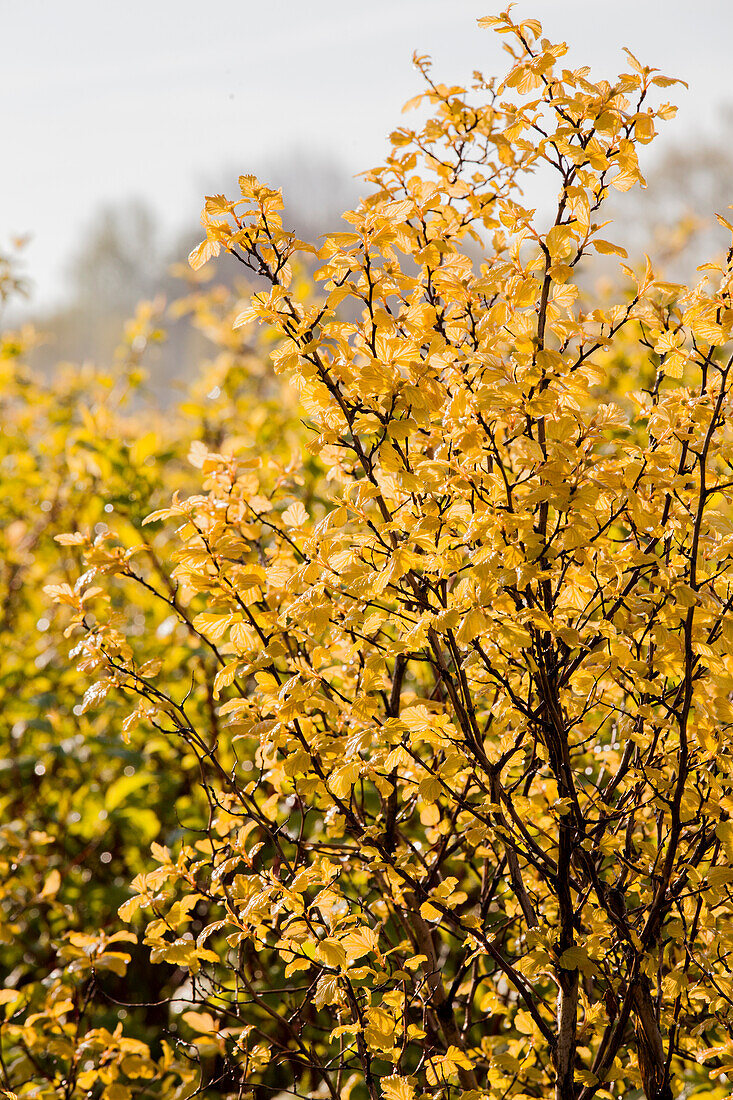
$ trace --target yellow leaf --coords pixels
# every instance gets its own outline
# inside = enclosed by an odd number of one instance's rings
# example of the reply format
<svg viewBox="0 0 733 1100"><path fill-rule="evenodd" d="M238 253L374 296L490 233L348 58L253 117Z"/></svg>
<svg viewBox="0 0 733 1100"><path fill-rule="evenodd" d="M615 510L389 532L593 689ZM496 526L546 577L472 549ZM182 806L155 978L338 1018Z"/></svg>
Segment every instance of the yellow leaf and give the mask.
<svg viewBox="0 0 733 1100"><path fill-rule="evenodd" d="M204 1034L216 1033L219 1029L218 1021L209 1013L193 1011L183 1012L181 1017L184 1022L195 1031Z"/></svg>
<svg viewBox="0 0 733 1100"><path fill-rule="evenodd" d="M317 945L315 953L317 959L327 965L336 968L344 967L346 963L346 952L340 942L332 939L325 939Z"/></svg>
<svg viewBox="0 0 733 1100"><path fill-rule="evenodd" d="M233 323L233 328L240 328L250 323L258 318L260 312L259 308L248 306L237 315Z"/></svg>
<svg viewBox="0 0 733 1100"><path fill-rule="evenodd" d="M198 270L208 262L211 258L219 255L221 245L218 242L205 239L190 252L188 259L189 264L193 270Z"/></svg>
<svg viewBox="0 0 733 1100"><path fill-rule="evenodd" d="M398 1075L381 1078L381 1084L382 1092L386 1100L413 1100L415 1093L414 1086L410 1083L409 1079Z"/></svg>
<svg viewBox="0 0 733 1100"><path fill-rule="evenodd" d="M593 238L593 244L597 252L601 254L615 254L620 256L626 258L628 254L626 250L622 246L597 238Z"/></svg>
<svg viewBox="0 0 733 1100"><path fill-rule="evenodd" d="M441 912L430 903L425 901L420 908L420 915L426 920L430 922L438 922L441 918Z"/></svg>
<svg viewBox="0 0 733 1100"><path fill-rule="evenodd" d="M89 541L89 536L84 534L81 532L74 532L70 533L60 534L54 536L55 541L62 545L83 545Z"/></svg>
<svg viewBox="0 0 733 1100"><path fill-rule="evenodd" d="M61 876L58 869L54 869L48 875L42 890L39 896L44 899L48 899L55 896L60 888L61 884Z"/></svg>
<svg viewBox="0 0 733 1100"><path fill-rule="evenodd" d="M212 641L219 641L233 621L233 614L228 614L220 615L208 612L205 612L198 615L192 620L192 624L195 630L202 634Z"/></svg>
<svg viewBox="0 0 733 1100"><path fill-rule="evenodd" d="M283 523L290 528L299 528L305 525L309 519L308 514L304 506L299 500L292 504L283 512L282 517Z"/></svg>

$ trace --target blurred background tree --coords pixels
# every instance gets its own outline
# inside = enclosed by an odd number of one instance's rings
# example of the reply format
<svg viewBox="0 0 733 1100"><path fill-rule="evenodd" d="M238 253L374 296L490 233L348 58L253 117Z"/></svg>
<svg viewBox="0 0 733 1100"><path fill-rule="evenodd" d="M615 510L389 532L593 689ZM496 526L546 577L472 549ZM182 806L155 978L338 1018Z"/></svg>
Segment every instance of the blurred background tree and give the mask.
<svg viewBox="0 0 733 1100"><path fill-rule="evenodd" d="M644 167L647 189L636 189L628 195L613 197L606 215L614 218L614 233L632 255L644 251L665 268L669 277L682 282L695 281L696 268L715 255L721 255L728 246L728 233L715 217L716 212L728 216L728 209L733 203L733 104L729 104L716 115L708 132L702 130L688 140L674 139Z"/></svg>
<svg viewBox="0 0 733 1100"><path fill-rule="evenodd" d="M102 206L91 217L79 247L69 262L64 305L49 312L33 307L32 287L22 315L42 329L45 338L32 351L31 364L48 375L59 362L111 362L123 324L139 301L153 297L171 302L181 291L179 265L200 236L195 226L185 229L171 239L164 239L152 209L142 199L131 199L123 204ZM356 202L360 185L335 161L295 151L264 166L263 175L281 181L284 194L292 207L294 230L305 239L314 239L338 223L342 213ZM152 391L165 406L182 394L206 349L198 332L172 316L168 318L167 341L151 351L148 363ZM235 182L238 173L231 169L201 182L201 191L209 194L222 186L222 180ZM239 273L231 269L219 273L219 284L232 287Z"/></svg>

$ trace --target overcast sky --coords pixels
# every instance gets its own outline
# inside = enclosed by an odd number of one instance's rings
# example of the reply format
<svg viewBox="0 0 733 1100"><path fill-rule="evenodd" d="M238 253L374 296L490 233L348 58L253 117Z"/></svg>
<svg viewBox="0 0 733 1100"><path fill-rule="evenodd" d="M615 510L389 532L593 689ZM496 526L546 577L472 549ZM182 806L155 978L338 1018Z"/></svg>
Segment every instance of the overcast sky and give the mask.
<svg viewBox="0 0 733 1100"><path fill-rule="evenodd" d="M140 0L0 0L3 155L0 171L0 250L12 234L32 233L25 264L33 280L35 301L45 305L63 298L65 264L98 206L138 196L154 209L166 234L198 225L202 187L215 180L218 191L232 187L231 170L254 171L278 159L320 154L355 174L382 159L388 133L400 122L400 105L421 88L411 60L413 50L433 55L437 76L453 83L468 79L476 67L488 75L503 72L506 62L496 35L475 28L476 18L499 11L502 5L475 0ZM528 0L519 0L514 13L542 18L547 36L569 42L574 64L590 64L597 79L628 68L622 46L628 46L641 60L691 84L663 93L681 105L677 119L667 125L660 143L713 128L719 105L733 101L730 55L733 42L732 0Z"/></svg>

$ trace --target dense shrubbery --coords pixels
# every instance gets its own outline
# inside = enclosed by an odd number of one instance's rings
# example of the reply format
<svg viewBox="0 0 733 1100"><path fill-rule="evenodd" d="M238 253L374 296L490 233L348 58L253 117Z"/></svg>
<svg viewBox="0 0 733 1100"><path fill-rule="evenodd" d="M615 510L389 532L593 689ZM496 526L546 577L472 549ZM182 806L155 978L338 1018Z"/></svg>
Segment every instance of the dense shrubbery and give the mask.
<svg viewBox="0 0 733 1100"><path fill-rule="evenodd" d="M201 684L214 677L217 659L185 619L170 561L174 543L161 537L146 545L143 519L176 491L188 496L199 487L199 473L188 459L189 445L218 445L223 438L285 450L295 444L288 417L289 395L279 392L262 354L256 355L231 329L232 294L220 288L195 288L172 307L212 340L212 356L178 412L159 414L147 399L143 363L149 346L165 337L153 308L145 303L128 327L113 372L63 366L48 383L34 377L25 364L37 337L31 330L6 333L2 341L0 557L2 561L0 706L6 746L0 779L2 814L0 861L0 969L5 977L5 1001L12 1006L20 989L21 1014L10 1011L2 1033L8 1087L28 1086L31 1095L86 1095L91 1085L113 1085L120 1065L157 1080L162 1049L175 1041L176 1023L169 1018L168 1001L182 980L174 966L150 967L116 916L134 877L148 868L151 843L170 841L190 828L205 829L208 818L196 758L151 729L130 729L125 701L99 691L74 669L53 598L71 603L82 563L78 532L88 532L100 548L111 543L127 563L111 598L120 632L144 650L149 669L164 655L170 662L169 690L177 690L190 674ZM210 694L195 711L198 726L214 738L216 718ZM192 1077L185 1059L166 1057L170 1083ZM148 1065L140 1040L151 1042L155 1069ZM122 1020L130 1040L112 1036Z"/></svg>
<svg viewBox="0 0 733 1100"><path fill-rule="evenodd" d="M599 236L604 198L642 181L636 150L674 110L646 104L669 81L636 62L611 85L562 68L564 49L506 15L488 22L509 39L513 67L501 87L476 75L471 89L438 85L421 58L430 116L418 130L398 129L388 161L370 174L371 193L317 251L283 229L280 194L243 175L240 198L209 197L195 270L224 248L252 272L252 302L196 282L177 308L214 341L214 358L175 417L145 410L138 363L159 322L147 306L132 325L114 377L67 370L44 387L24 371L24 334L7 335L2 348L2 720L10 746L2 780L2 1062L5 1087L23 1097L250 1096L520 1098L727 1097L732 1066L733 867L733 536L731 532L731 268L711 265L691 291L658 278L649 264L622 266L617 291L590 292L594 257L623 251ZM523 204L522 181L549 171L558 202L549 229Z"/></svg>

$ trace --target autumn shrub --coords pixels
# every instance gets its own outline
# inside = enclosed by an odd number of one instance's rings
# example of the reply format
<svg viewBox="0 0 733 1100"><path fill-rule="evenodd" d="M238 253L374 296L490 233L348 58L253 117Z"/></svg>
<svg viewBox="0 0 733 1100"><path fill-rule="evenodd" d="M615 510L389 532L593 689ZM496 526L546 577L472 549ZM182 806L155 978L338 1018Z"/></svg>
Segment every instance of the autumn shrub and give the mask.
<svg viewBox="0 0 733 1100"><path fill-rule="evenodd" d="M78 546L81 530L102 544L114 537L120 581L133 576L139 556L146 562L145 585L130 596L119 583L111 603L125 636L144 638L149 668L155 668L159 650L174 658L182 653L203 683L213 676L211 650L200 642L194 653L166 562L173 544L145 545L142 523L151 508L169 501L172 492L193 493L199 473L186 457L190 443L215 443L237 423L247 422L264 442L278 433L278 445L287 446L288 395L279 398L268 363L231 330L233 295L222 287L195 286L170 309L209 337L212 354L180 409L159 413L146 398L144 362L163 337L159 304L143 304L128 326L112 370L61 365L51 380L37 375L27 366L41 337L29 327L5 332L0 343L0 464L3 492L0 501L0 727L5 748L0 768L0 967L4 983L0 1003L11 1005L0 1031L3 1083L35 1096L87 1095L90 1081L112 1087L120 1064L143 1080L156 1077L167 1062L168 1080L180 1082L188 1068L162 1047L168 1000L178 985L175 966L149 968L132 934L118 924L117 909L129 895L129 882L148 866L150 844L207 822L195 757L181 755L163 736L138 735L126 726L129 708L104 692L70 664L62 617L54 612L53 598L69 600L83 563ZM10 262L1 276L9 293L17 289ZM208 701L197 720L202 729L213 716ZM124 1019L126 1036L114 1035Z"/></svg>
<svg viewBox="0 0 733 1100"><path fill-rule="evenodd" d="M189 446L198 484L152 505L141 545L78 525L60 540L82 577L52 590L70 608L68 626L89 690L90 717L122 742L160 746L162 772L186 773L191 812L171 830L161 806L157 839L110 928L140 942L114 950L128 976L168 967L163 1020L153 1040L102 1035L82 1074L71 1073L86 1040L69 996L55 1012L66 1046L45 1083L19 1054L28 1026L49 1035L48 1005L35 1023L19 992L7 991L7 1042L22 1066L6 1083L23 1096L286 1096L408 1100L458 1095L466 1100L727 1097L732 1069L730 950L733 946L733 621L731 260L709 263L692 289L671 283L600 235L605 197L643 183L637 152L675 110L654 97L673 82L628 56L629 70L610 83L561 67L567 47L544 39L539 23L505 15L480 21L505 36L512 63L502 83L475 74L471 88L438 84L423 57L422 123L394 131L391 151L344 231L310 246L283 228L280 193L244 175L239 198L208 197L203 216L206 238L190 257L195 270L223 251L246 268L255 290L221 340L260 342L275 366L260 392ZM139 600L170 617L171 641L130 623ZM591 290L598 256L619 258L615 290ZM92 1001L104 997L104 968L86 951ZM526 206L525 189L540 182L552 213ZM55 933L69 959L76 946L60 918ZM299 262L317 259L313 286L297 275ZM158 778L156 799L173 798ZM117 1055L124 1041L147 1044Z"/></svg>

